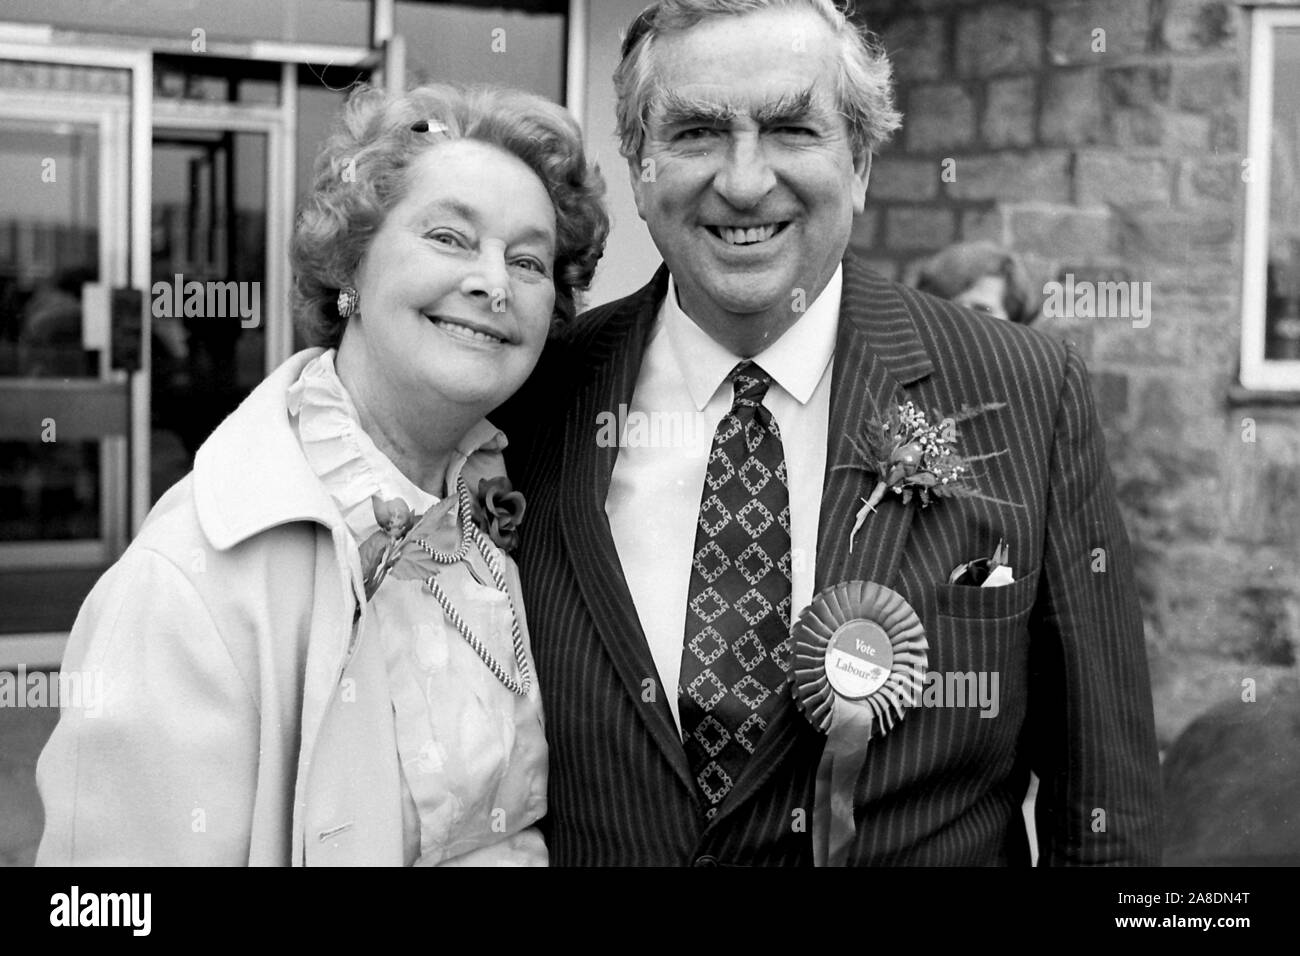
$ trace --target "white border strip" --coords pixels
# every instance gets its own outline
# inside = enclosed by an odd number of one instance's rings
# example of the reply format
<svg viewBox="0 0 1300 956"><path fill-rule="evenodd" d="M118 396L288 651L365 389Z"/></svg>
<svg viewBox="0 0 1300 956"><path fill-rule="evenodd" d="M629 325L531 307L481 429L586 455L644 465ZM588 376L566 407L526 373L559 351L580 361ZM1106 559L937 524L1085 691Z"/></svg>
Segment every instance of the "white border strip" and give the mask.
<svg viewBox="0 0 1300 956"><path fill-rule="evenodd" d="M275 266L279 273L277 298L271 302L275 312L263 321L270 323L266 335L268 375L291 356L294 344L294 325L291 298L292 269L290 259L290 245L295 218L297 189L296 179L298 86L296 64L284 63L281 69L281 86L280 123L278 132L272 135L273 141L278 140L279 159L277 183L275 179L277 170L270 170L272 183L276 185L280 198L278 214L272 213L268 201L268 214L278 219L277 227L287 230L270 256L275 262L268 262L268 268Z"/></svg>
<svg viewBox="0 0 1300 956"><path fill-rule="evenodd" d="M567 23L565 105L584 132L587 128L586 105L586 88L588 69L588 0L569 0Z"/></svg>
<svg viewBox="0 0 1300 956"><path fill-rule="evenodd" d="M1241 354L1241 384L1248 390L1300 390L1300 360L1265 360L1266 283L1268 259L1269 210L1271 175L1271 139L1273 116L1275 48L1274 29L1300 27L1300 9L1256 9L1251 11L1250 74L1248 97L1248 152L1251 174L1246 186L1246 206L1244 219Z"/></svg>
<svg viewBox="0 0 1300 956"><path fill-rule="evenodd" d="M153 54L147 50L131 53L133 75L131 134L131 285L141 291L144 305L141 323L141 369L131 374L132 409L131 432L131 509L129 524L131 538L138 532L151 506L151 418L152 310L148 307L152 264L152 209Z"/></svg>

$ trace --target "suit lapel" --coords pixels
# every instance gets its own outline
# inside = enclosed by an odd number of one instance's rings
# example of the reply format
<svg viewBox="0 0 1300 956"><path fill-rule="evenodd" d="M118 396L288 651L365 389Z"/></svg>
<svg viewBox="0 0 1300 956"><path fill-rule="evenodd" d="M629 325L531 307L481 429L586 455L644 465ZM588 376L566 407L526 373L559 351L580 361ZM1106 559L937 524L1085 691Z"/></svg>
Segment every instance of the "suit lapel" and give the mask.
<svg viewBox="0 0 1300 956"><path fill-rule="evenodd" d="M586 351L592 371L568 414L564 427L560 522L581 591L598 632L629 695L643 704L638 709L649 731L692 795L696 791L666 695L677 689L659 687L658 674L627 584L604 508L618 449L616 443L604 448L596 442L598 414L611 411L617 419L620 404L630 404L649 335L667 287L667 269L662 267L653 280L635 296L629 307L609 315ZM653 699L646 700L646 679L655 680Z"/></svg>
<svg viewBox="0 0 1300 956"><path fill-rule="evenodd" d="M844 288L834 364L828 431L827 467L820 514L816 568L816 591L846 580L862 580L893 586L916 507L903 505L899 496L887 493L859 530L851 552L849 538L856 515L878 477L857 467L861 459L848 439L859 437L864 420L885 415L890 407L906 398L901 389L930 374L933 368L903 300L891 284L871 274L850 258L845 260Z"/></svg>
<svg viewBox="0 0 1300 956"><path fill-rule="evenodd" d="M859 459L848 438L857 436L864 420L881 414L902 397L901 388L929 375L933 368L903 300L889 282L868 272L851 257L844 260L844 282L833 366L827 440L827 461L820 514L814 592L842 581L859 579L891 586L899 566L916 505L904 506L896 495L886 495L856 536L853 552L849 552L849 536L856 513L874 483L875 476L853 467L839 468L840 464L856 465ZM805 734L816 748L825 742L791 706L782 710L761 738L752 757L712 823L716 825L760 787Z"/></svg>

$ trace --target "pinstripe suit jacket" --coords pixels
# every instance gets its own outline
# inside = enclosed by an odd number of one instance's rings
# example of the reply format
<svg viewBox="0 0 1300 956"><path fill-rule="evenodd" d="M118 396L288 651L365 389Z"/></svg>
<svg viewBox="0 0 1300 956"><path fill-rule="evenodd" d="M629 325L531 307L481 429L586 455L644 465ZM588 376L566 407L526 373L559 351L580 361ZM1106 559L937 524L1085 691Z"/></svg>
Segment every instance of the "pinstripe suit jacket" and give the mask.
<svg viewBox="0 0 1300 956"><path fill-rule="evenodd" d="M980 316L882 279L847 257L834 363L827 460L815 570L817 588L852 579L880 582L900 592L918 612L927 632L931 671L998 673L997 715L981 717L977 707L916 707L886 737L873 739L854 794L858 831L850 859L860 865L1027 865L1029 853L1020 810L1031 768L1041 779L1036 814L1042 864L1154 864L1158 859L1157 762L1147 664L1127 540L1117 511L1086 370L1074 350L1033 330ZM668 280L663 267L647 287L624 299L590 311L548 349L533 378L505 412L511 475L529 500L519 562L551 746L548 834L552 861L561 865L810 864L808 821L823 740L791 707L774 720L717 816L707 823L624 576L603 507L618 449L597 446L597 414L630 402L644 349ZM906 398L926 409L958 410L964 403L1005 402L1007 407L962 424L962 453L1010 451L985 463L981 491L1023 507L949 497L923 510L888 494L848 550L853 516L874 478L836 465L854 459L847 440L863 420ZM949 572L963 561L991 554L1000 537L1010 544L1017 581L999 589L946 585Z"/></svg>

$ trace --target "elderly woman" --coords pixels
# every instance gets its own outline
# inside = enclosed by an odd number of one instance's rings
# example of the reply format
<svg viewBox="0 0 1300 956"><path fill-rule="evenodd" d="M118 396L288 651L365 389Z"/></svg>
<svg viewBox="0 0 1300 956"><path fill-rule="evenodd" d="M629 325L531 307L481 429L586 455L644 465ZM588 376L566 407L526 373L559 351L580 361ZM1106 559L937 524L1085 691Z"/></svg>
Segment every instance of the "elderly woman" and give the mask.
<svg viewBox="0 0 1300 956"><path fill-rule="evenodd" d="M589 283L608 231L599 174L587 164L576 125L562 109L528 93L429 86L395 98L370 89L355 93L317 163L315 184L294 237L297 319L314 345L275 370L198 450L193 472L165 494L126 553L101 579L82 608L69 642L64 668L103 679L102 713L65 710L37 768L47 822L37 860L43 864L546 864L546 848L534 824L546 810L546 746L516 569L507 555L523 506L501 472L505 437L483 417L519 388L536 364L552 323L572 317L575 291Z"/></svg>
<svg viewBox="0 0 1300 956"><path fill-rule="evenodd" d="M973 241L949 246L922 264L913 283L917 289L952 301L960 305L1020 324L1030 324L1036 318L1042 297L1034 290L1023 262L1016 254L988 241Z"/></svg>

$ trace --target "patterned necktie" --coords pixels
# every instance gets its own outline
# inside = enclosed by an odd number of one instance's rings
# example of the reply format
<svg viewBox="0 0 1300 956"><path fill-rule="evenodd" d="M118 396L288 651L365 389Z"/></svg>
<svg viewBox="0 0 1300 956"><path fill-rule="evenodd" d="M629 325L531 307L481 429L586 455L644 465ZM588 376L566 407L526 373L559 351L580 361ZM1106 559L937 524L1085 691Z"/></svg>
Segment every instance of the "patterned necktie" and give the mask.
<svg viewBox="0 0 1300 956"><path fill-rule="evenodd" d="M779 426L761 403L772 378L753 362L741 362L732 372L734 403L715 430L698 516L678 695L685 751L710 819L738 778L766 727L781 707L788 706L785 688L791 600L789 498L786 467Z"/></svg>

